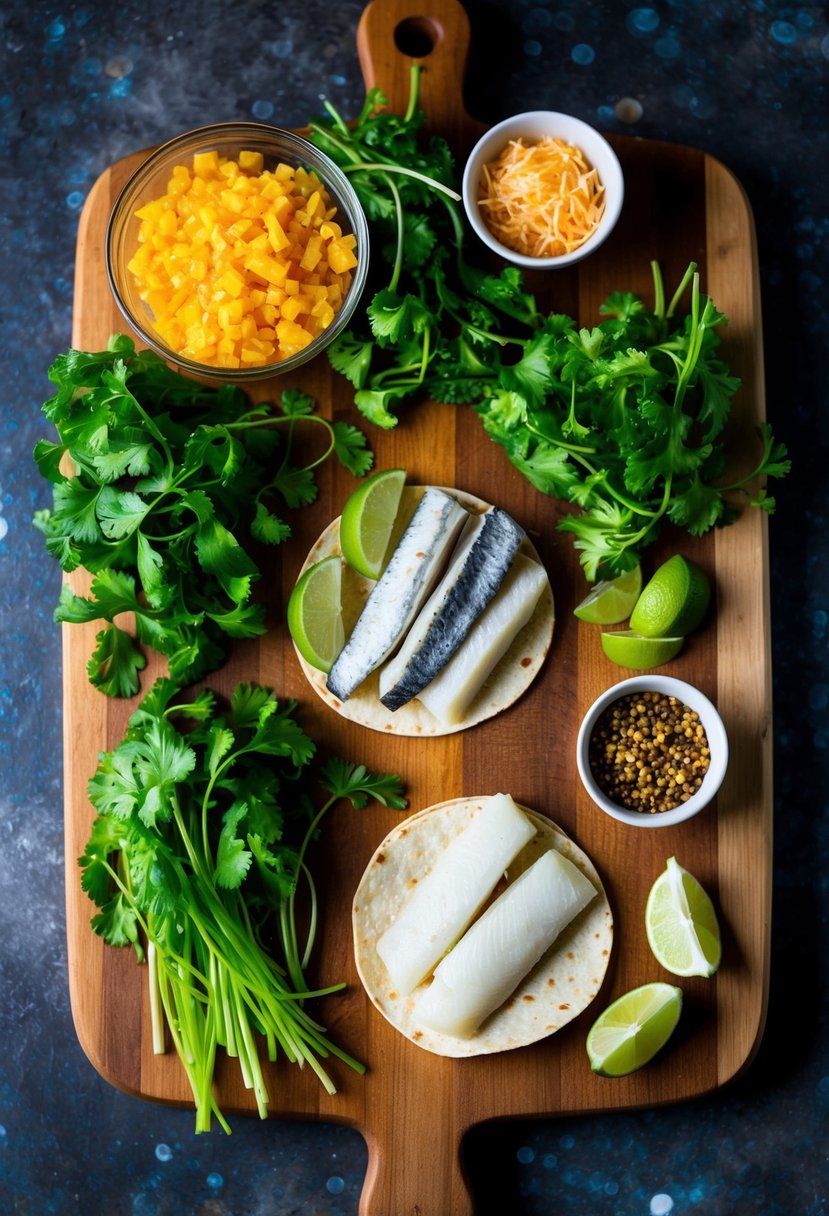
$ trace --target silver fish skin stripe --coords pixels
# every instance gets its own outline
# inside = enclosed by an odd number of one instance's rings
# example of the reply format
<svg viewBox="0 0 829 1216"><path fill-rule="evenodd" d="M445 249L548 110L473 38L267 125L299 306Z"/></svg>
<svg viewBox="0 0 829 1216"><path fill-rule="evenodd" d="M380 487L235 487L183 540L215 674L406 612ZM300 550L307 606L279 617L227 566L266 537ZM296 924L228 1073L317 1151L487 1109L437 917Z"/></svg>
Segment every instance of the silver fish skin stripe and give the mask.
<svg viewBox="0 0 829 1216"><path fill-rule="evenodd" d="M428 685L450 660L465 639L475 622L498 591L517 551L525 537L524 530L501 508L493 507L486 514L482 528L454 581L445 587L443 600L431 623L421 645L412 655L397 682L381 696L381 703L393 712L413 699Z"/></svg>
<svg viewBox="0 0 829 1216"><path fill-rule="evenodd" d="M385 570L369 595L348 640L332 666L325 684L331 693L343 702L393 652L430 593L468 515L467 511L452 497L436 487L428 487L404 532Z"/></svg>

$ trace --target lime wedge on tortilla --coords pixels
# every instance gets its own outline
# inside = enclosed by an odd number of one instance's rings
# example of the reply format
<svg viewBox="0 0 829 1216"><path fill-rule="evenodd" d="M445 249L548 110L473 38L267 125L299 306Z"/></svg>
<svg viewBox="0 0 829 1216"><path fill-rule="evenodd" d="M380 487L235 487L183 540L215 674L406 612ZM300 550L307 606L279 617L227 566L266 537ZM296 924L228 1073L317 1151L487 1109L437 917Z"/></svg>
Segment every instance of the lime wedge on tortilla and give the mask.
<svg viewBox="0 0 829 1216"><path fill-rule="evenodd" d="M375 581L381 573L405 483L406 473L400 469L390 469L373 474L354 491L345 504L340 522L340 543L344 559L354 570Z"/></svg>
<svg viewBox="0 0 829 1216"><path fill-rule="evenodd" d="M311 566L301 575L290 596L286 613L288 628L299 653L311 666L327 673L345 643L341 606L341 589L342 563L339 555L332 555Z"/></svg>

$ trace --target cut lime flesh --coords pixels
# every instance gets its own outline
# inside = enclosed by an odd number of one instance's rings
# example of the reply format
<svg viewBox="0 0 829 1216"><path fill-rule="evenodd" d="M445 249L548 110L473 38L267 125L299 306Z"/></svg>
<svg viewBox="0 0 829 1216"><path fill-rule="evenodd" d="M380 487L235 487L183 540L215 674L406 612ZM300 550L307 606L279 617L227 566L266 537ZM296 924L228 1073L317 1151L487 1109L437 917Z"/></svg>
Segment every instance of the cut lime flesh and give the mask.
<svg viewBox="0 0 829 1216"><path fill-rule="evenodd" d="M627 619L636 604L641 588L642 581L641 566L637 566L613 579L597 583L574 610L574 615L585 622L606 625L618 623Z"/></svg>
<svg viewBox="0 0 829 1216"><path fill-rule="evenodd" d="M680 636L672 637L646 638L630 630L604 632L601 638L603 650L607 657L616 663L634 670L646 670L668 662L678 654L684 643L684 638Z"/></svg>
<svg viewBox="0 0 829 1216"><path fill-rule="evenodd" d="M682 1008L682 993L680 988L661 982L653 982L632 990L621 996L599 1015L588 1034L586 1044L591 1069L601 1076L616 1077L625 1076L648 1063L667 1042L676 1027Z"/></svg>
<svg viewBox="0 0 829 1216"><path fill-rule="evenodd" d="M342 564L339 555L332 555L313 565L304 572L293 589L287 606L286 617L289 631L299 653L312 666L327 673L345 642L341 606L341 588Z"/></svg>
<svg viewBox="0 0 829 1216"><path fill-rule="evenodd" d="M382 571L386 553L398 510L406 478L405 470L393 469L376 472L355 490L345 504L340 521L340 543L343 557L350 566L366 577L376 580Z"/></svg>
<svg viewBox="0 0 829 1216"><path fill-rule="evenodd" d="M712 901L697 879L670 857L665 870L654 882L647 900L645 916L647 938L651 949L658 962L670 972L679 976L712 976L719 967L722 951L720 929Z"/></svg>

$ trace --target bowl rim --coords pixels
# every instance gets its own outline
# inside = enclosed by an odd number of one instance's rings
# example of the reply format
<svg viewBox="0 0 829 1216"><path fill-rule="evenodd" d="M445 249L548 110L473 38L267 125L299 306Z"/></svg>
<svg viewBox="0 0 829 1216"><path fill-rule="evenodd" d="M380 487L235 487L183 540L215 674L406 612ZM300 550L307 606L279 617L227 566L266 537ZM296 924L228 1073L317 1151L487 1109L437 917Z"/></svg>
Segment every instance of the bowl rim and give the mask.
<svg viewBox="0 0 829 1216"><path fill-rule="evenodd" d="M624 201L624 174L618 156L607 138L596 127L574 115L552 110L531 110L516 114L502 120L487 130L477 141L466 159L461 190L466 217L476 235L494 252L504 259L524 268L546 269L563 268L581 260L597 249L610 235L617 223ZM578 248L565 254L541 257L523 254L509 248L495 238L481 216L475 195L481 166L493 144L506 142L510 135L527 126L549 127L558 123L569 126L573 134L566 136L581 146L586 142L601 154L605 192L605 212L596 229ZM597 159L594 152L585 150L594 166Z"/></svg>
<svg viewBox="0 0 829 1216"><path fill-rule="evenodd" d="M123 317L144 343L158 355L184 373L206 380L223 382L249 382L279 376L308 362L322 352L337 336L352 317L365 287L369 270L370 248L368 221L361 203L347 175L326 153L297 132L270 124L245 120L235 120L227 122L208 124L179 133L155 147L132 172L117 194L109 213L104 240L105 271L112 295ZM326 183L334 186L348 208L348 218L363 254L358 260L351 285L340 309L329 326L302 350L284 360L250 367L230 368L196 362L174 351L161 341L149 325L133 313L118 282L113 246L116 224L129 218L124 215L136 190L148 175L180 148L247 136L261 139L278 139L290 145L300 158L308 154L322 163Z"/></svg>
<svg viewBox="0 0 829 1216"><path fill-rule="evenodd" d="M604 812L620 822L641 828L652 829L677 825L692 818L713 800L720 788L728 766L729 752L728 737L720 714L710 698L694 685L674 677L644 672L614 684L597 697L583 717L577 737L576 750L577 767L583 786L594 803ZM684 803L671 810L652 814L629 810L612 801L601 791L592 774L589 763L589 742L596 721L609 704L628 694L645 691L655 691L674 696L699 713L707 735L711 754L709 767L700 790Z"/></svg>

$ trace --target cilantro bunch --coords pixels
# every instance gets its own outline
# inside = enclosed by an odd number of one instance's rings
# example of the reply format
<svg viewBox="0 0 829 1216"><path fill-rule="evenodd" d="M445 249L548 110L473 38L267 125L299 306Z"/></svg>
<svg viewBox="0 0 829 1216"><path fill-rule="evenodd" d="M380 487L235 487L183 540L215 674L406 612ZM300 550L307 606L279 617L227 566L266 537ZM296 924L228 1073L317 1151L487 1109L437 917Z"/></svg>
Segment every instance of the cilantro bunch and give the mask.
<svg viewBox="0 0 829 1216"><path fill-rule="evenodd" d="M292 532L281 512L313 502L317 493L314 469L332 454L357 477L367 473L373 462L363 434L351 425L322 419L308 395L293 389L282 392L278 408L268 403L252 404L243 390L230 385L211 390L169 369L152 351L136 351L130 338L117 334L102 353L68 352L58 357L48 373L57 390L41 409L58 431L58 442L40 441L33 452L39 469L53 485L53 507L36 513L35 524L45 535L47 549L67 572L82 566L93 574L90 596L79 596L65 585L54 617L63 622L105 621L87 669L91 683L109 695L128 696L139 691L138 673L146 664L142 644L167 656L170 676L179 684L191 683L222 664L228 638L248 638L264 633L264 605L251 597L260 570L252 551L254 542L276 546ZM321 434L325 448L310 464L297 463L295 437L299 427L315 427ZM121 612L134 614L135 639L114 620Z"/></svg>
<svg viewBox="0 0 829 1216"><path fill-rule="evenodd" d="M632 292L613 292L599 310L605 320L588 330L567 316L549 316L532 346L537 358L534 376L511 385L503 375L475 407L487 434L504 447L512 463L541 491L582 508L560 520L559 529L572 534L588 580L632 569L642 549L654 540L666 520L695 536L736 520L740 501L772 513L776 504L762 483L768 477L782 477L791 469L784 444L777 443L767 422L758 428L759 443L754 465L737 476L728 473L729 451L723 436L739 381L719 356L719 328L727 319L701 291L693 262L667 308L659 266L653 264L655 304L651 310ZM676 306L690 283L689 313L677 316Z"/></svg>
<svg viewBox="0 0 829 1216"><path fill-rule="evenodd" d="M348 126L330 103L326 103L327 116L311 121L308 137L346 171L370 222L373 244L383 259L360 324L359 314L328 349L330 362L354 384L356 405L371 422L388 429L398 423L393 408L423 392L440 402L468 403L478 400L500 365L500 349L509 345L521 352L543 320L531 295L523 290L520 272L508 266L499 275L487 274L471 264L463 252L464 221L455 184L455 164L446 140L435 136L422 148L423 113L417 106L420 65L412 65L410 105L402 117L385 111L386 98L378 88L370 89L356 123Z"/></svg>
<svg viewBox="0 0 829 1216"><path fill-rule="evenodd" d="M308 769L316 747L294 719L294 702L279 703L270 691L253 684L238 684L225 715L218 715L214 694L203 690L191 701L180 701L174 682L158 679L131 718L124 738L114 750L102 757L88 788L97 816L81 859L83 889L100 909L91 922L94 930L113 946L132 944L140 961L147 960L154 1049L163 1052L165 1026L187 1073L195 1101L197 1132L210 1130L213 1116L229 1131L211 1088L219 1046L237 1060L246 1083L254 1092L260 1116L266 1118L269 1096L258 1053L311 1067L330 1094L336 1089L321 1061L332 1054L360 1072L364 1067L334 1043L305 1008L307 999L344 988L341 983L310 991L304 975L313 948L319 913L306 853L329 807L342 798L363 809L370 799L399 810L406 806L399 778L331 758L320 768L319 785L328 796L316 807L311 797ZM302 942L296 895L303 886L310 905L307 934Z"/></svg>
<svg viewBox="0 0 829 1216"><path fill-rule="evenodd" d="M356 124L347 126L331 105L311 126L311 138L348 173L368 216L387 276L376 287L362 316L329 347L330 363L355 386L355 404L370 421L386 429L397 424L396 408L423 395L441 403L474 406L486 432L539 491L578 507L557 525L573 535L587 579L608 577L633 567L666 520L695 535L735 520L740 500L771 512L776 505L761 484L790 470L784 445L776 443L768 424L760 428L757 458L747 474L729 475L724 431L738 384L719 355L719 330L727 319L702 292L693 263L667 305L659 268L654 265L654 305L649 309L633 292L613 292L601 309L603 320L593 328L581 328L572 317L542 314L514 266L490 275L469 263L464 246L468 229L458 203L452 157L445 140L434 138L422 148L423 115L417 105L418 67L414 66L409 107L402 117L386 112L384 94L371 89ZM688 313L680 315L679 302L690 287Z"/></svg>

